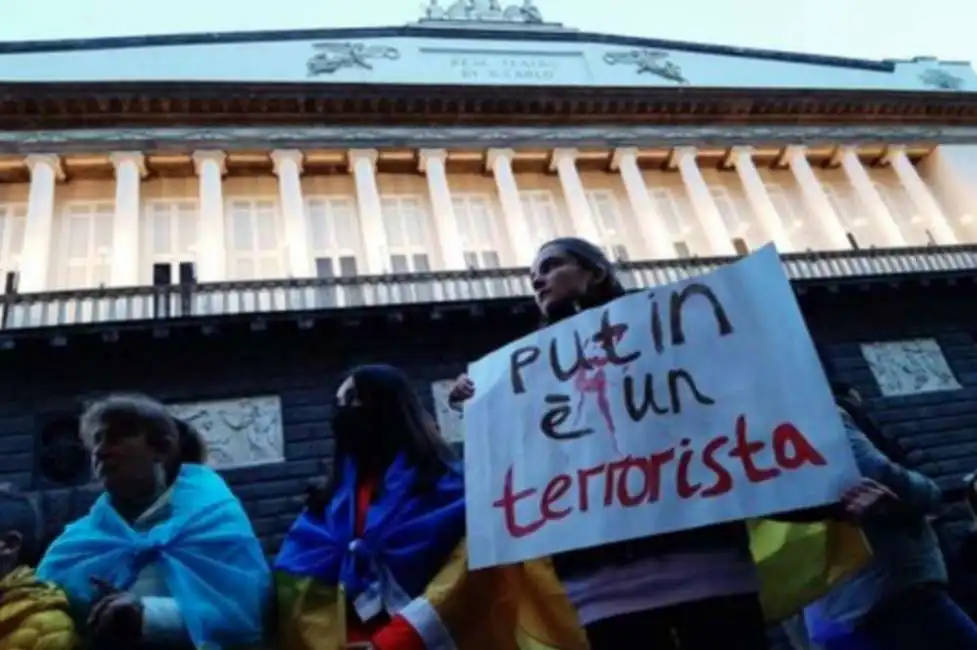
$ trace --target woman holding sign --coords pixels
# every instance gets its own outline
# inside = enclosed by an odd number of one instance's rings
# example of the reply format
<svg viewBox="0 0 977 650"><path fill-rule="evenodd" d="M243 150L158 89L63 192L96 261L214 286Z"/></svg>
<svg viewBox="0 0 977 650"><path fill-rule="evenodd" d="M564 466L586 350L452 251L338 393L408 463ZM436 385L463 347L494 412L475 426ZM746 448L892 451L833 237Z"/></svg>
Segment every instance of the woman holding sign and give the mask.
<svg viewBox="0 0 977 650"><path fill-rule="evenodd" d="M559 554L552 562L587 636L591 650L620 648L625 639L640 639L641 646L658 649L711 650L721 641L724 647L762 650L768 647L765 618L758 599L759 583L744 524L730 523L674 534L629 541ZM544 327L587 309L602 305L626 294L615 274L612 263L597 246L577 238L559 238L541 247L531 268L532 284ZM450 396L455 405L473 396L476 389L468 377L461 376Z"/></svg>
<svg viewBox="0 0 977 650"><path fill-rule="evenodd" d="M358 367L338 388L332 424L336 447L329 486L311 493L307 507L289 531L274 565L278 597L280 646L283 650L334 650L356 647L384 650L420 650L449 647L465 650L504 650L512 636L511 618L498 622L505 603L488 595L496 591L498 572L467 573L464 550L465 522L464 482L461 469L403 374L388 365Z"/></svg>
<svg viewBox="0 0 977 650"><path fill-rule="evenodd" d="M555 596L564 596L584 631L590 650L616 649L631 639L640 639L641 646L661 650L711 650L715 648L762 650L769 647L766 634L767 622L793 614L802 604L820 596L828 585L867 559L859 531L847 526L842 533L816 520L824 513L805 513L797 519L815 522L800 526L772 521L725 523L692 530L560 553L552 558L552 566L559 580L551 579L547 593L552 604ZM608 259L598 247L577 238L561 238L542 245L531 268L532 284L544 327L619 298L626 293ZM604 410L600 371L592 377L580 372L574 386L582 394L592 394L600 410ZM456 405L474 396L475 386L463 375L454 387L449 399ZM524 644L524 648L578 648L576 642L552 634L541 644ZM537 563L527 563L526 573L539 583L545 571ZM846 555L839 563L837 552ZM761 580L764 586L761 606Z"/></svg>

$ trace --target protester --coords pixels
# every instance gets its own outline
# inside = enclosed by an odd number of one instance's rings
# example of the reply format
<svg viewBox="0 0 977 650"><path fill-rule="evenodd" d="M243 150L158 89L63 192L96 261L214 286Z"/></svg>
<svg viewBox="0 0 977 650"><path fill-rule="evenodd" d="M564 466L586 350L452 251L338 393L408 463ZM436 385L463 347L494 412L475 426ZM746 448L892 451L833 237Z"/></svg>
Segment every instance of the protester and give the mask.
<svg viewBox="0 0 977 650"><path fill-rule="evenodd" d="M552 559L554 567L586 633L591 650L619 648L623 639L641 639L641 645L655 649L709 650L719 647L763 650L769 646L766 634L767 621L758 596L761 585L744 522L732 522L676 533L622 542L559 554ZM551 325L589 308L602 305L624 295L625 290L615 276L612 263L597 246L577 238L559 238L541 246L531 269L531 279L543 326ZM458 379L448 399L455 408L476 393L472 381L464 375Z"/></svg>
<svg viewBox="0 0 977 650"><path fill-rule="evenodd" d="M467 574L464 550L465 522L464 482L461 467L413 391L407 378L398 370L385 364L356 368L337 390L332 426L336 444L329 485L311 492L306 509L290 529L274 564L278 589L280 643L284 650L332 650L345 644L363 644L379 650L417 650L443 648L502 650L512 645L513 624L497 624L492 612L501 607L492 571Z"/></svg>
<svg viewBox="0 0 977 650"><path fill-rule="evenodd" d="M63 586L77 608L87 617L86 639L100 648L158 648L225 647L259 643L271 585L270 573L260 545L241 505L217 473L199 464L185 461L177 424L160 403L140 395L116 395L90 406L80 420L81 437L92 453L95 472L105 491L85 517L68 526L47 552L37 571L40 577ZM193 452L192 428L186 426L182 443L190 445L187 460L202 460L200 448Z"/></svg>
<svg viewBox="0 0 977 650"><path fill-rule="evenodd" d="M931 647L964 650L977 648L977 627L953 601L947 591L947 575L937 538L927 519L938 512L942 505L942 491L931 479L908 469L894 459L900 451L890 443L888 453L883 453L870 437L884 440L866 413L859 395L846 386L835 385L835 394L859 469L872 483L865 483L864 492L882 496L862 516L862 528L873 549L873 558L869 564L806 610L807 629L812 639L828 650L870 649L889 650L920 650Z"/></svg>
<svg viewBox="0 0 977 650"><path fill-rule="evenodd" d="M38 580L33 569L41 553L43 524L28 496L0 490L0 650L71 650L76 646L77 638L68 600L64 592L54 585Z"/></svg>

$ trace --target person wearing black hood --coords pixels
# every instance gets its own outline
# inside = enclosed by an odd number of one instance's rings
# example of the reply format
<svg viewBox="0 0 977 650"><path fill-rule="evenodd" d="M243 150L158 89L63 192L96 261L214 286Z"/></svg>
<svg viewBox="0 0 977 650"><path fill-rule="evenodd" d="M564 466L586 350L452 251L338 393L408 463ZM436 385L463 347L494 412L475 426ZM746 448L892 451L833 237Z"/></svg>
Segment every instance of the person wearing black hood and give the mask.
<svg viewBox="0 0 977 650"><path fill-rule="evenodd" d="M677 533L627 541L563 553L553 557L554 566L583 626L592 650L608 650L638 638L642 646L661 649L708 650L719 647L749 650L764 650L769 647L764 616L758 599L759 583L744 523L733 522ZM626 294L608 258L598 247L582 239L567 237L545 243L539 250L530 271L536 302L542 317L542 326L553 324L589 308L602 305ZM474 395L475 387L467 375L460 376L448 398L454 408Z"/></svg>

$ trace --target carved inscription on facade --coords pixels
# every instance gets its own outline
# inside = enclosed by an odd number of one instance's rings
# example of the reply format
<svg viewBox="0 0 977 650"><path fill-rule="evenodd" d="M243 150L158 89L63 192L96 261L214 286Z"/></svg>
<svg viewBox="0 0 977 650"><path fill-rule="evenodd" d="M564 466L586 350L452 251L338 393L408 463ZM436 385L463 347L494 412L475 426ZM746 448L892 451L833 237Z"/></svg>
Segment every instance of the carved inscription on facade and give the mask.
<svg viewBox="0 0 977 650"><path fill-rule="evenodd" d="M463 81L500 83L521 82L546 83L556 80L561 67L557 58L549 57L522 55L479 54L455 54L450 56L449 69Z"/></svg>
<svg viewBox="0 0 977 650"><path fill-rule="evenodd" d="M227 468L281 462L285 460L280 398L276 396L260 396L216 401L169 405L173 415L190 423L198 430L207 442L209 455L209 464L217 468Z"/></svg>
<svg viewBox="0 0 977 650"><path fill-rule="evenodd" d="M947 362L937 341L930 339L915 339L862 344L861 350L880 388L882 395L887 397L910 395L930 392L956 390L961 388Z"/></svg>
<svg viewBox="0 0 977 650"><path fill-rule="evenodd" d="M448 395L455 381L453 378L432 382L431 387L436 418L443 438L450 443L464 442L463 425L461 414L448 406Z"/></svg>

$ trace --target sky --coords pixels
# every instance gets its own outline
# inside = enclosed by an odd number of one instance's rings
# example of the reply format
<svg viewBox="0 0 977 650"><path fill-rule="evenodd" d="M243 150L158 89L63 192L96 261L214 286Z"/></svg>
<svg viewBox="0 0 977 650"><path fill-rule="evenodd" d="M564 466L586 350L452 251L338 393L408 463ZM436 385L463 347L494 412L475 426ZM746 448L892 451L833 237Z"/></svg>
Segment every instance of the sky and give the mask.
<svg viewBox="0 0 977 650"><path fill-rule="evenodd" d="M535 0L545 19L587 31L872 59L906 59L915 56L932 56L945 60L977 61L977 0L669 0ZM0 0L0 41L42 40L107 36L353 26L401 25L419 18L428 0L32 0L28 1ZM505 6L517 0L503 0ZM442 7L451 0L441 0Z"/></svg>

